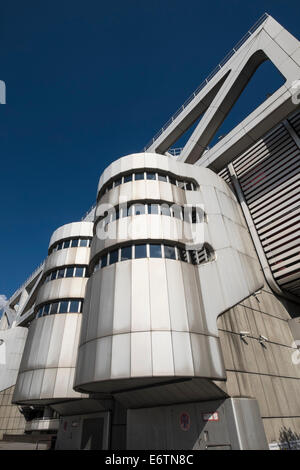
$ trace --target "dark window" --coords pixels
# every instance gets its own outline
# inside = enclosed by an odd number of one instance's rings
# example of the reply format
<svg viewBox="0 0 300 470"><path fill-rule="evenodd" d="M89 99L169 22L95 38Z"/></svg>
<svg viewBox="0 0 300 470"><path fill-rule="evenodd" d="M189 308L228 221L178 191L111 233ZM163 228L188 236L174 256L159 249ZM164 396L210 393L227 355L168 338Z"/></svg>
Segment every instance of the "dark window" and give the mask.
<svg viewBox="0 0 300 470"><path fill-rule="evenodd" d="M69 267L68 269L67 267L66 273L66 277L73 277L74 267Z"/></svg>
<svg viewBox="0 0 300 470"><path fill-rule="evenodd" d="M120 179L119 177L116 181L115 179L114 186L115 187L116 187L120 185L122 181L121 177Z"/></svg>
<svg viewBox="0 0 300 470"><path fill-rule="evenodd" d="M167 177L166 175L158 174L158 180L160 181L167 182Z"/></svg>
<svg viewBox="0 0 300 470"><path fill-rule="evenodd" d="M150 244L150 257L153 258L160 258L162 257L162 253L161 246L160 244Z"/></svg>
<svg viewBox="0 0 300 470"><path fill-rule="evenodd" d="M132 180L132 174L124 176L124 183L131 182Z"/></svg>
<svg viewBox="0 0 300 470"><path fill-rule="evenodd" d="M41 317L42 315L43 309L42 308L40 309L39 310L37 314L37 318Z"/></svg>
<svg viewBox="0 0 300 470"><path fill-rule="evenodd" d="M147 257L146 246L145 244L141 244L139 245L135 245L135 258L139 259L140 258L145 258Z"/></svg>
<svg viewBox="0 0 300 470"><path fill-rule="evenodd" d="M170 208L167 204L162 204L161 207L161 214L164 215L169 216L171 215Z"/></svg>
<svg viewBox="0 0 300 470"><path fill-rule="evenodd" d="M147 180L156 180L156 173L152 172L146 172L146 176Z"/></svg>
<svg viewBox="0 0 300 470"><path fill-rule="evenodd" d="M130 205L127 210L128 210L128 215L131 216L133 215L134 207L134 205Z"/></svg>
<svg viewBox="0 0 300 470"><path fill-rule="evenodd" d="M158 204L148 204L148 214L158 214L159 212L159 208Z"/></svg>
<svg viewBox="0 0 300 470"><path fill-rule="evenodd" d="M107 254L105 254L105 255L101 257L101 268L107 266Z"/></svg>
<svg viewBox="0 0 300 470"><path fill-rule="evenodd" d="M173 206L172 204L173 216L179 219L183 218L182 217L182 210L181 206L174 204Z"/></svg>
<svg viewBox="0 0 300 470"><path fill-rule="evenodd" d="M117 262L118 262L118 250L114 250L110 252L110 262L108 263L113 264Z"/></svg>
<svg viewBox="0 0 300 470"><path fill-rule="evenodd" d="M56 279L57 273L57 271L53 271L51 274L51 278L49 279L53 280Z"/></svg>
<svg viewBox="0 0 300 470"><path fill-rule="evenodd" d="M170 246L166 245L164 246L165 258L172 259L176 259L175 248L174 246Z"/></svg>
<svg viewBox="0 0 300 470"><path fill-rule="evenodd" d="M189 190L190 190L191 192L192 188L193 190L191 182L187 182L186 184L186 188L184 189Z"/></svg>
<svg viewBox="0 0 300 470"><path fill-rule="evenodd" d="M78 247L79 241L79 239L73 239L71 245L71 247Z"/></svg>
<svg viewBox="0 0 300 470"><path fill-rule="evenodd" d="M83 277L84 275L84 269L86 268L82 267L76 267L75 277Z"/></svg>
<svg viewBox="0 0 300 470"><path fill-rule="evenodd" d="M58 272L57 278L63 278L64 277L65 269L60 269Z"/></svg>
<svg viewBox="0 0 300 470"><path fill-rule="evenodd" d="M145 214L145 205L143 204L135 204L135 215L140 215Z"/></svg>
<svg viewBox="0 0 300 470"><path fill-rule="evenodd" d="M120 217L120 212L118 208L117 208L115 212L115 218L117 221Z"/></svg>
<svg viewBox="0 0 300 470"><path fill-rule="evenodd" d="M113 182L111 182L107 187L107 191L111 190L113 186Z"/></svg>
<svg viewBox="0 0 300 470"><path fill-rule="evenodd" d="M68 240L64 242L64 248L69 248L71 242L72 241Z"/></svg>
<svg viewBox="0 0 300 470"><path fill-rule="evenodd" d="M88 241L90 240L85 239L81 239L80 242L80 247L87 247L88 245Z"/></svg>
<svg viewBox="0 0 300 470"><path fill-rule="evenodd" d="M185 182L183 181L178 181L178 187L182 189L185 189Z"/></svg>
<svg viewBox="0 0 300 470"><path fill-rule="evenodd" d="M137 172L139 173L135 173L135 181L142 180L144 179L144 172Z"/></svg>
<svg viewBox="0 0 300 470"><path fill-rule="evenodd" d="M174 177L170 176L169 177L169 182L174 185L176 185L176 179Z"/></svg>
<svg viewBox="0 0 300 470"><path fill-rule="evenodd" d="M75 300L70 302L70 307L69 312L72 313L78 313L79 309L79 306L80 302Z"/></svg>
<svg viewBox="0 0 300 470"><path fill-rule="evenodd" d="M126 260L128 260L132 258L132 247L130 246L126 246L128 247L123 247L121 250L121 261Z"/></svg>
<svg viewBox="0 0 300 470"><path fill-rule="evenodd" d="M50 304L46 304L44 307L44 309L43 314L46 315L49 313L50 308Z"/></svg>
<svg viewBox="0 0 300 470"><path fill-rule="evenodd" d="M69 302L67 301L62 301L60 302L59 313L67 313L68 311L68 306Z"/></svg>
<svg viewBox="0 0 300 470"><path fill-rule="evenodd" d="M51 306L50 314L54 314L57 313L58 309L58 305L59 305L57 301L56 303L52 303Z"/></svg>

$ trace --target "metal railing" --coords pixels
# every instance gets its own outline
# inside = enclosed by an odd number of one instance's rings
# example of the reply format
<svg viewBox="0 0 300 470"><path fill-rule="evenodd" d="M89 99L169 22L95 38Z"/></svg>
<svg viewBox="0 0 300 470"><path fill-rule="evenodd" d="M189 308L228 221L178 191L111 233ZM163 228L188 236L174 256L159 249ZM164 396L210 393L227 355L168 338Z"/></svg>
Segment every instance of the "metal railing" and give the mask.
<svg viewBox="0 0 300 470"><path fill-rule="evenodd" d="M264 13L242 38L230 51L211 73L204 80L182 105L172 116L166 123L155 135L146 145L143 150L146 151L157 139L172 123L182 112L188 105L210 81L224 66L229 60L253 34L269 16L269 13Z"/></svg>

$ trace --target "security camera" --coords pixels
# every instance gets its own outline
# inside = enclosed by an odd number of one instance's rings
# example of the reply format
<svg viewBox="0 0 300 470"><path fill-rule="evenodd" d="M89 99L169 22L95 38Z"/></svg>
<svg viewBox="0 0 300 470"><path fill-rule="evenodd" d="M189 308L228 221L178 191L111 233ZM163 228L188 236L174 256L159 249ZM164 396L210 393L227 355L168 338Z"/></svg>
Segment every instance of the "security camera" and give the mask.
<svg viewBox="0 0 300 470"><path fill-rule="evenodd" d="M259 340L264 342L269 340L268 339L268 338L263 335L260 335L259 338Z"/></svg>
<svg viewBox="0 0 300 470"><path fill-rule="evenodd" d="M246 338L246 337L250 336L250 332L246 331L240 331L239 333L242 339Z"/></svg>

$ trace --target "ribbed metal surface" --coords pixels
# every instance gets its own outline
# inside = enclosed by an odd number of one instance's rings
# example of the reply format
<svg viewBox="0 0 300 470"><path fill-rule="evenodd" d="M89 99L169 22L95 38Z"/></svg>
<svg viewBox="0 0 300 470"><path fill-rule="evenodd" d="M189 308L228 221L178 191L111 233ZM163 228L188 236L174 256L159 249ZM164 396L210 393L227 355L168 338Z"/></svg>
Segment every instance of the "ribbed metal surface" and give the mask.
<svg viewBox="0 0 300 470"><path fill-rule="evenodd" d="M300 295L300 209L300 180L299 176L300 160L300 150L297 143L285 125L281 123L274 128L263 138L259 140L249 149L232 162L233 166L241 187L262 245L274 278L279 286L293 294ZM299 137L300 134L300 113L299 111L287 120ZM229 175L226 167L219 174L228 182Z"/></svg>

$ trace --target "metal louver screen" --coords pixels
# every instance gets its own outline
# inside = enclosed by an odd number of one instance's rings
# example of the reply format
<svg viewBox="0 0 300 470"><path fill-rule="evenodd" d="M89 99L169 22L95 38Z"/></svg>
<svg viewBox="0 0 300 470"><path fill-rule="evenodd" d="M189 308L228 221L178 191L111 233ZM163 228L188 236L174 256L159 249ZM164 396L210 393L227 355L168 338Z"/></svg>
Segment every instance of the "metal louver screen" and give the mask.
<svg viewBox="0 0 300 470"><path fill-rule="evenodd" d="M232 163L266 256L274 278L280 287L295 295L300 295L300 180L299 176L300 162L300 152L298 139L300 135L300 111L288 119L288 124L293 127L290 132L284 122L277 126L245 152L235 159ZM227 182L230 177L226 168L219 173Z"/></svg>

